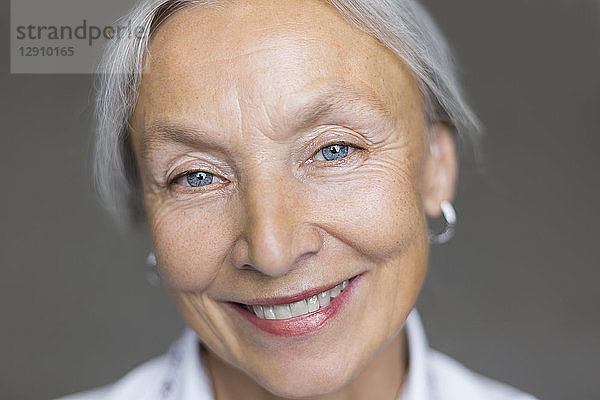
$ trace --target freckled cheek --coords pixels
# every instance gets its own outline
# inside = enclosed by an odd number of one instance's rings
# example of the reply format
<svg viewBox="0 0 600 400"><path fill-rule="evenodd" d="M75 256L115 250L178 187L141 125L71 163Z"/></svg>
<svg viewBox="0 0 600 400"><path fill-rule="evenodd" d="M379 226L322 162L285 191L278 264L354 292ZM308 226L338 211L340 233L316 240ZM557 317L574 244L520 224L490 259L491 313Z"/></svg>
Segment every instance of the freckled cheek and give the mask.
<svg viewBox="0 0 600 400"><path fill-rule="evenodd" d="M422 226L414 193L410 190L402 190L397 187L395 191L382 189L363 194L368 200L361 215L362 223L365 228L365 237L373 238L374 248L382 255L390 254L407 247L416 239L421 236Z"/></svg>
<svg viewBox="0 0 600 400"><path fill-rule="evenodd" d="M412 245L415 241L422 240L425 236L418 196L413 185L390 178L391 179L371 179L361 184L353 184L348 186L344 195L322 201L321 204L325 204L322 214L331 216L328 223L332 230L339 229L339 237L343 237L345 242L350 243L362 252L376 258L383 257L388 257Z"/></svg>
<svg viewBox="0 0 600 400"><path fill-rule="evenodd" d="M202 292L211 284L226 261L230 243L226 221L213 211L209 212L201 208L197 210L178 211L178 210L162 213L160 218L151 220L151 232L155 252L159 266L159 272L164 285L177 290Z"/></svg>

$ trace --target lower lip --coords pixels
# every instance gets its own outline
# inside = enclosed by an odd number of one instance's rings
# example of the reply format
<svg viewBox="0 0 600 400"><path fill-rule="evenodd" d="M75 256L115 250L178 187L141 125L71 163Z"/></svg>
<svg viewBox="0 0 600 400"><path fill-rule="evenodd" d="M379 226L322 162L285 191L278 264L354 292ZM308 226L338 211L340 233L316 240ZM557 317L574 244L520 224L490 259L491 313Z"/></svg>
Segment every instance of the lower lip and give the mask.
<svg viewBox="0 0 600 400"><path fill-rule="evenodd" d="M265 332L278 336L287 337L298 336L314 332L324 327L340 312L355 289L362 275L358 275L350 280L348 285L338 296L331 300L328 306L319 308L317 311L299 316L281 320L275 319L266 319L258 318L254 313L247 310L241 305L237 303L226 303L247 320L255 326Z"/></svg>

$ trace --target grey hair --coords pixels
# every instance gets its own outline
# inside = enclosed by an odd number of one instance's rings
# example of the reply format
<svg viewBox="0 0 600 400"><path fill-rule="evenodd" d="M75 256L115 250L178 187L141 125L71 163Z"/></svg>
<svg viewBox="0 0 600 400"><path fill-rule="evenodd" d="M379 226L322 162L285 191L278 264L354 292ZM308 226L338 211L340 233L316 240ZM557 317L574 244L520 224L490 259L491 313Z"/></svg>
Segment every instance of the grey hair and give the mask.
<svg viewBox="0 0 600 400"><path fill-rule="evenodd" d="M137 167L130 141L130 120L136 103L149 41L159 25L176 12L189 5L214 5L222 2L214 0L144 0L124 18L139 30L134 40L110 40L98 69L97 95L95 110L97 125L94 160L95 183L103 203L118 221L140 222L144 217L144 207ZM376 38L405 62L417 78L423 98L425 115L429 123L444 122L454 129L459 139L476 144L479 130L478 120L464 99L455 70L454 62L446 42L427 12L414 0L325 0L340 12L344 17L366 33Z"/></svg>

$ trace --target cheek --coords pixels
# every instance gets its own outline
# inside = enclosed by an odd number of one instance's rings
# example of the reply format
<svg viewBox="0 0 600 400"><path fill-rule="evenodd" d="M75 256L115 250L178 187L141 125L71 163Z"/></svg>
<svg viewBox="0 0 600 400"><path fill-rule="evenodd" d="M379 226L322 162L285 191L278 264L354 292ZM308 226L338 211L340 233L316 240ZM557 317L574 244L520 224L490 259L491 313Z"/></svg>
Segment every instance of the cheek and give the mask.
<svg viewBox="0 0 600 400"><path fill-rule="evenodd" d="M214 210L214 208L194 207L185 208L164 206L161 210L157 210L151 213L150 223L152 239L162 281L168 287L179 290L188 291L204 291L215 278L224 263L229 250L230 234L226 223L227 219L224 212Z"/></svg>
<svg viewBox="0 0 600 400"><path fill-rule="evenodd" d="M361 176L357 176L352 179L347 179L334 191L330 188L319 190L311 202L319 205L318 213L323 219L324 228L331 234L365 255L374 259L385 259L417 243L418 244L426 238L422 207L418 190L418 181L416 173L395 170L390 168L371 167L368 171L363 169Z"/></svg>

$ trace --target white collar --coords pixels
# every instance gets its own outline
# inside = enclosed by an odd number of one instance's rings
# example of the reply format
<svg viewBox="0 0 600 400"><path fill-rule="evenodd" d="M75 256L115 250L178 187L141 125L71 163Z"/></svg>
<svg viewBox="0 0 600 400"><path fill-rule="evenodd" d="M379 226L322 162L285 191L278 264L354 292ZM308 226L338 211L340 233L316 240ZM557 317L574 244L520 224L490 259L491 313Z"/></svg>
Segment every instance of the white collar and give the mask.
<svg viewBox="0 0 600 400"><path fill-rule="evenodd" d="M427 361L429 348L422 323L416 309L413 309L409 315L405 324L408 341L409 362L408 375L403 387L399 400L431 400L429 371Z"/></svg>
<svg viewBox="0 0 600 400"><path fill-rule="evenodd" d="M206 400L213 400L213 390L207 366L205 364L205 360L199 357L199 341L197 336L191 328L187 328L181 337L171 347L166 357L168 365L165 375L161 383L159 399L168 400L185 400L189 399ZM423 327L418 312L414 308L409 315L405 324L408 341L409 363L408 374L401 393L399 400L431 400L427 363L429 349Z"/></svg>

